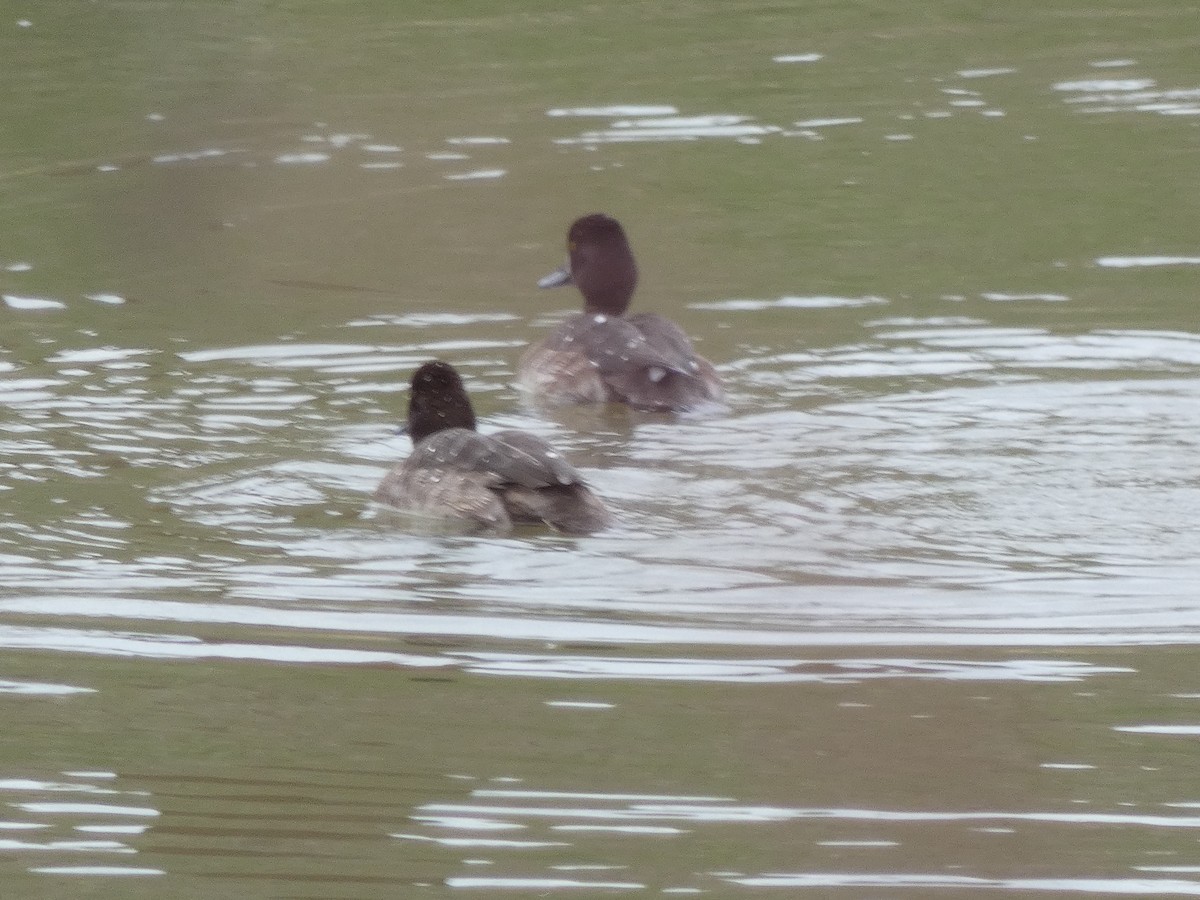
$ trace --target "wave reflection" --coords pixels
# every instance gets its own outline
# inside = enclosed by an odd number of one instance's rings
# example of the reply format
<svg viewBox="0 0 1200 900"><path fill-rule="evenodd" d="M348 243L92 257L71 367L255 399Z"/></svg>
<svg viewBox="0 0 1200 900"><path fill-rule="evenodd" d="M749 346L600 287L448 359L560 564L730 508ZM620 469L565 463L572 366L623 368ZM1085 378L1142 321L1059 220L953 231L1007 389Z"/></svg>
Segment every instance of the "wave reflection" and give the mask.
<svg viewBox="0 0 1200 900"><path fill-rule="evenodd" d="M618 656L601 654L459 651L419 654L361 648L213 641L194 636L0 625L0 647L164 659L247 659L269 662L329 665L391 665L409 668L456 668L476 674L575 680L607 680L853 684L882 679L909 679L957 682L1074 682L1097 676L1131 673L1132 669L1053 659L968 660L897 658L821 658L714 659L707 656L682 657ZM178 604L181 613L172 620L276 627L281 630L314 629L323 632L361 632L369 634L469 636L528 641L587 641L597 643L796 646L864 642L859 635L838 635L834 641L822 641L803 634L608 625L596 623L480 619L476 617L330 614L262 610L242 616L227 608L210 607L206 618L191 604ZM130 618L133 605L87 614ZM147 621L167 619L165 607L146 617ZM10 611L28 611L17 604L2 607Z"/></svg>
<svg viewBox="0 0 1200 900"><path fill-rule="evenodd" d="M733 877L726 879L730 884L760 888L787 888L798 889L855 887L944 889L949 888L996 889L1024 892L1047 891L1095 894L1149 895L1162 896L1200 896L1200 882L1165 879L1139 878L1132 879L1110 878L992 878L926 873L819 873L773 874Z"/></svg>

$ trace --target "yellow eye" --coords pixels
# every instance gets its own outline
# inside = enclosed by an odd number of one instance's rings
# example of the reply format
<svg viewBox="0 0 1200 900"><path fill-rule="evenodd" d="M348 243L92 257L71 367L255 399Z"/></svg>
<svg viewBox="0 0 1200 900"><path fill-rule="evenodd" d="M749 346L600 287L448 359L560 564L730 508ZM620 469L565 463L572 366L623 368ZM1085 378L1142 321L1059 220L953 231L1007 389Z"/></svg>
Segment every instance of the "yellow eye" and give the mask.
<svg viewBox="0 0 1200 900"><path fill-rule="evenodd" d="M568 241L568 251L571 252L575 250L578 244L573 240Z"/></svg>

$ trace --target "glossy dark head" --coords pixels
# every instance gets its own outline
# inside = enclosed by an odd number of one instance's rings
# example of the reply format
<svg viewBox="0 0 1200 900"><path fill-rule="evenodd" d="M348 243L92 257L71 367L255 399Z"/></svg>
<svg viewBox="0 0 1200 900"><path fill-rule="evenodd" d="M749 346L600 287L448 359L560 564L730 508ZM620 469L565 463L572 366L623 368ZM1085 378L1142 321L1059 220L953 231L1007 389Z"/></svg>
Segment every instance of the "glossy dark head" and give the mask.
<svg viewBox="0 0 1200 900"><path fill-rule="evenodd" d="M407 422L407 429L414 446L430 435L447 428L463 428L475 431L476 422L472 407L460 377L452 366L439 360L423 363L412 376Z"/></svg>
<svg viewBox="0 0 1200 900"><path fill-rule="evenodd" d="M637 267L623 228L617 220L604 214L597 213L581 217L570 226L567 243L569 267L557 281L552 275L540 282L545 286L574 282L585 299L585 312L622 315L628 307L637 283Z"/></svg>

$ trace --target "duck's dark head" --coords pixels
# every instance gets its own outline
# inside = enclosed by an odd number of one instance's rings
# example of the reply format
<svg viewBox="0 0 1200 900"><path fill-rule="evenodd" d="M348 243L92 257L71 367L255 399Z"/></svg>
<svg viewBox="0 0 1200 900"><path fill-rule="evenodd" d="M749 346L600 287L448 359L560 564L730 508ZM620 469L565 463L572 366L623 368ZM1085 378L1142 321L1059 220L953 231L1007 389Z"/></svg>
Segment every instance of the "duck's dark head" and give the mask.
<svg viewBox="0 0 1200 900"><path fill-rule="evenodd" d="M567 243L569 261L567 267L542 279L538 285L546 287L569 283L575 284L585 299L585 312L620 316L626 311L637 284L637 267L624 230L616 219L601 213L594 213L579 218L570 226Z"/></svg>
<svg viewBox="0 0 1200 900"><path fill-rule="evenodd" d="M407 420L407 431L414 445L436 432L449 428L475 429L476 422L473 410L462 381L456 370L449 364L439 360L423 363L416 371L412 377Z"/></svg>

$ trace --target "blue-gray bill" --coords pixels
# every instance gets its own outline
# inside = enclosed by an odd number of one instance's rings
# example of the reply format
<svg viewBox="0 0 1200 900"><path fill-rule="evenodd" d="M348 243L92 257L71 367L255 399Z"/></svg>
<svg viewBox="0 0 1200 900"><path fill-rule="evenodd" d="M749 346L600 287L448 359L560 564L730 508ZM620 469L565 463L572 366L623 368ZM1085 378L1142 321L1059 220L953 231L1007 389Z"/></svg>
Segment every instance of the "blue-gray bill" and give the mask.
<svg viewBox="0 0 1200 900"><path fill-rule="evenodd" d="M565 265L541 278L537 283L538 288L548 288L561 286L572 283L572 276L569 260Z"/></svg>

